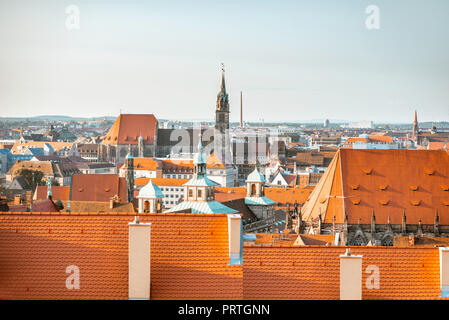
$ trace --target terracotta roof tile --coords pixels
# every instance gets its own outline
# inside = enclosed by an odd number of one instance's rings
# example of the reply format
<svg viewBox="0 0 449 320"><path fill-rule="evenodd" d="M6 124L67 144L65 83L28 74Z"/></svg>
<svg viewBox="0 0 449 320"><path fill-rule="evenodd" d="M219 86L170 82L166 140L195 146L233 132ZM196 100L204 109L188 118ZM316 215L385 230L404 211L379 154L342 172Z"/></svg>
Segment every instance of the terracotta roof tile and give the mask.
<svg viewBox="0 0 449 320"><path fill-rule="evenodd" d="M110 129L108 133L103 140L102 144L119 145L137 145L139 136L143 137L144 144L154 144L157 128L157 118L152 114L121 114L117 119Z"/></svg>
<svg viewBox="0 0 449 320"><path fill-rule="evenodd" d="M328 300L339 299L339 256L345 252L345 247L310 247L306 246L296 247L268 246L253 245L244 247L244 261L243 282L245 299L262 299L266 300L277 299L305 299L309 300L321 299ZM356 255L363 255L362 266L362 299L436 299L440 296L439 254L437 248L398 248L376 247L351 247L351 254ZM367 289L365 283L370 273L366 273L366 268L371 265L378 266L380 273L380 289Z"/></svg>
<svg viewBox="0 0 449 320"><path fill-rule="evenodd" d="M158 186L182 186L190 180L188 179L181 179L161 178L153 178L151 179L154 184ZM148 184L149 178L136 178L134 182L136 186L143 186L147 184Z"/></svg>
<svg viewBox="0 0 449 320"><path fill-rule="evenodd" d="M58 200L65 201L69 199L69 195L70 187L68 186L52 186L52 197L54 200ZM47 186L37 186L33 200L43 200L47 199Z"/></svg>
<svg viewBox="0 0 449 320"><path fill-rule="evenodd" d="M449 184L449 154L444 151L420 150L363 150L341 149L336 156L305 205L303 212L306 220L317 218L320 209L325 223L332 223L332 217L336 217L336 223L343 223L345 209L348 216L348 223L352 224L357 223L360 216L362 224L369 223L374 208L376 223L385 224L390 216L392 224L401 224L403 211L405 209L408 224L418 224L420 217L423 224L433 224L437 209L440 217L440 224L449 225L449 207L445 205L445 201L449 201L449 193L441 187Z"/></svg>
<svg viewBox="0 0 449 320"><path fill-rule="evenodd" d="M116 174L74 174L72 177L72 201L101 201L106 202L116 195L119 197L121 202L127 202L127 184L125 178L120 177Z"/></svg>
<svg viewBox="0 0 449 320"><path fill-rule="evenodd" d="M128 299L128 222L133 221L133 215L120 213L110 214L81 213L61 214L23 214L0 213L0 259L2 263L0 274L2 281L0 288L0 299ZM140 217L141 222L151 222L151 276L152 282L151 299L242 299L242 265L229 265L227 215L175 214L159 214ZM67 275L66 268L71 265L79 266L80 273L80 290L68 290L65 285Z"/></svg>

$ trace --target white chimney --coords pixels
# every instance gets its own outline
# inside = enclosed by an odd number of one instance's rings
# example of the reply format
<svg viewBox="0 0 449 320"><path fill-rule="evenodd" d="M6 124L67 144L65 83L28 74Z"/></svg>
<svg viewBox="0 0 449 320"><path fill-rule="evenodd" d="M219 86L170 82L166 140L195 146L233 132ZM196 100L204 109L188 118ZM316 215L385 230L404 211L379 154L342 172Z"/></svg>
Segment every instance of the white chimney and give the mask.
<svg viewBox="0 0 449 320"><path fill-rule="evenodd" d="M229 247L230 265L239 264L243 264L243 248L242 225L242 220L240 214L228 214L228 229Z"/></svg>
<svg viewBox="0 0 449 320"><path fill-rule="evenodd" d="M150 241L151 223L140 223L137 215L135 219L132 223L129 223L129 278L128 295L129 299L135 300L139 299L144 300L150 300L150 283L151 285L150 268L151 257L150 250Z"/></svg>
<svg viewBox="0 0 449 320"><path fill-rule="evenodd" d="M441 247L439 248L440 270L440 281L441 293L441 297L449 297L449 247Z"/></svg>
<svg viewBox="0 0 449 320"><path fill-rule="evenodd" d="M350 249L348 247L344 255L340 255L340 300L361 300L362 296L362 255L351 255Z"/></svg>

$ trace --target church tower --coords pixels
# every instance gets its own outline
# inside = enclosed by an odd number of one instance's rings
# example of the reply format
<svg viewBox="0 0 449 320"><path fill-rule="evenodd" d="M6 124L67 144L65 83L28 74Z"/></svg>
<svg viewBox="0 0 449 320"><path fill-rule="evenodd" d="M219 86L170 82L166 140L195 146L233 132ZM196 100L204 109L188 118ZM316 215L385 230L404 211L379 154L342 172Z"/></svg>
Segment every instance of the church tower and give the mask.
<svg viewBox="0 0 449 320"><path fill-rule="evenodd" d="M224 165L229 164L229 159L230 153L228 150L228 148L230 152L229 138L229 115L230 111L229 106L229 99L228 95L226 91L225 83L224 70L224 66L222 63L222 74L221 87L219 92L217 96L216 109L216 117L214 135L214 152L220 159Z"/></svg>
<svg viewBox="0 0 449 320"><path fill-rule="evenodd" d="M129 146L129 151L125 159L125 177L127 184L127 201L129 202L133 202L134 196L134 161L133 156L132 156L130 147Z"/></svg>

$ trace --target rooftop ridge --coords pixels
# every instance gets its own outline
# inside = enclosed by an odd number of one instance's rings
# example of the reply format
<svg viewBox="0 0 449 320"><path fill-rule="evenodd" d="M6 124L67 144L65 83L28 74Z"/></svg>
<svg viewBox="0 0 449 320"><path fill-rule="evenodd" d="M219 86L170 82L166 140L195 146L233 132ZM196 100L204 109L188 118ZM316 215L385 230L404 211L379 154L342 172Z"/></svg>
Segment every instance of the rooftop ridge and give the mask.
<svg viewBox="0 0 449 320"><path fill-rule="evenodd" d="M149 216L153 217L160 216L179 216L181 217L186 216L190 217L193 216L197 217L198 216L221 217L227 216L229 214L220 213L216 214L206 213L176 213L172 212L152 213L143 213L145 214L134 212L73 212L65 212L67 211L59 212L4 212L0 211L0 216L5 215L12 216L10 215L27 216L35 215L46 216L50 215L55 216L143 216L147 217Z"/></svg>

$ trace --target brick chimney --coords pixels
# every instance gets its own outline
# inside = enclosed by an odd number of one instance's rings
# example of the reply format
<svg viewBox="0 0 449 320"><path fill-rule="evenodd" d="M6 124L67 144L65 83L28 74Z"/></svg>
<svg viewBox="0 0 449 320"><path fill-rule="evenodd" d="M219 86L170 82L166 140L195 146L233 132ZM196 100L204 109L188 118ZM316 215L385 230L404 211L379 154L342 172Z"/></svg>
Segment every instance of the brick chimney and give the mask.
<svg viewBox="0 0 449 320"><path fill-rule="evenodd" d="M352 255L349 248L347 248L345 254L340 255L340 300L362 300L362 255Z"/></svg>
<svg viewBox="0 0 449 320"><path fill-rule="evenodd" d="M449 247L440 247L439 250L440 273L440 281L441 293L441 297L449 297Z"/></svg>
<svg viewBox="0 0 449 320"><path fill-rule="evenodd" d="M242 220L240 214L228 214L228 229L229 247L230 265L240 264L244 263L243 262L243 243Z"/></svg>
<svg viewBox="0 0 449 320"><path fill-rule="evenodd" d="M19 195L15 195L14 200L14 205L18 205L21 204L22 200L21 201L21 196Z"/></svg>
<svg viewBox="0 0 449 320"><path fill-rule="evenodd" d="M140 223L137 215L134 221L129 224L129 276L128 296L130 300L149 300L150 298L151 279L150 272L151 259L150 248L151 223Z"/></svg>

